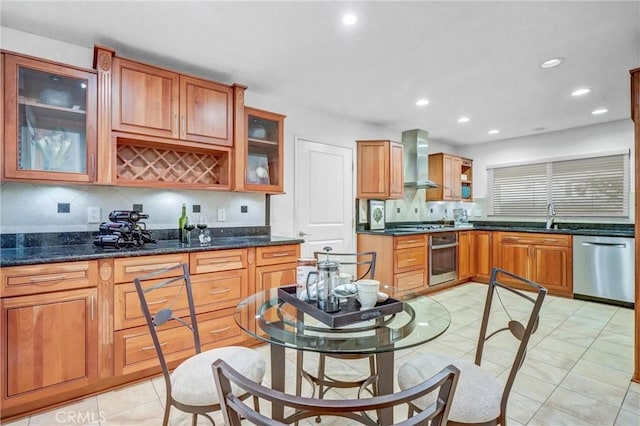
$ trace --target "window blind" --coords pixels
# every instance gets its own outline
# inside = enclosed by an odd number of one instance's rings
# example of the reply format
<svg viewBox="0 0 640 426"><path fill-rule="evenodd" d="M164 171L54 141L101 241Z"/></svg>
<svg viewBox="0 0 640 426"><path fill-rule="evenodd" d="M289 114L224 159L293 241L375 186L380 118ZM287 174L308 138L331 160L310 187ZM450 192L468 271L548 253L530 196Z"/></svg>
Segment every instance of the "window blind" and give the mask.
<svg viewBox="0 0 640 426"><path fill-rule="evenodd" d="M627 217L629 213L629 152L577 158L547 160L542 162L503 166L488 167L488 214L499 216L531 216L546 217L547 203L554 203L557 216L576 217L593 217L597 216L620 217Z"/></svg>

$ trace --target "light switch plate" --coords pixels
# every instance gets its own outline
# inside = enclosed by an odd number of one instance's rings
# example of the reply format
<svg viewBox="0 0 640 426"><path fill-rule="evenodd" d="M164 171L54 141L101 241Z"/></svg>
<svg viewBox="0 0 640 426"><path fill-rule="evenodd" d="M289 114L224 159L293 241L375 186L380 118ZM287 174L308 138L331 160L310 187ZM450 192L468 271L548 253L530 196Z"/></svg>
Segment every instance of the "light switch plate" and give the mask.
<svg viewBox="0 0 640 426"><path fill-rule="evenodd" d="M100 208L98 207L88 207L87 210L87 222L91 224L92 223L100 223L101 219L101 215Z"/></svg>
<svg viewBox="0 0 640 426"><path fill-rule="evenodd" d="M219 208L217 211L217 218L219 222L225 221L226 219L226 210L224 209Z"/></svg>

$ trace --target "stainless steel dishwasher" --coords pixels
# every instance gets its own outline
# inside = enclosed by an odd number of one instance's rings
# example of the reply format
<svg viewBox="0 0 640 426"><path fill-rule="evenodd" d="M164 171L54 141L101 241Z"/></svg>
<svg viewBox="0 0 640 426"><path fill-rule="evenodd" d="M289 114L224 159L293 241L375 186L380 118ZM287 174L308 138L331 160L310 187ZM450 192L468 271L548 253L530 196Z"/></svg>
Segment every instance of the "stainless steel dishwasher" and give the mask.
<svg viewBox="0 0 640 426"><path fill-rule="evenodd" d="M634 239L623 237L579 236L573 236L573 287L575 296L584 296L618 302L627 302L622 304L626 305L634 303Z"/></svg>

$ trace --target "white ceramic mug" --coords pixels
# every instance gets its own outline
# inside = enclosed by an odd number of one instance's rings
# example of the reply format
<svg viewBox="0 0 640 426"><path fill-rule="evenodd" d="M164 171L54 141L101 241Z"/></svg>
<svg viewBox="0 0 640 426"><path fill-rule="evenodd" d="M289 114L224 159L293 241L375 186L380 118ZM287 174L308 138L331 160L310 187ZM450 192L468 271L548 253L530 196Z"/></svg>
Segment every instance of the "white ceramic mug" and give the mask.
<svg viewBox="0 0 640 426"><path fill-rule="evenodd" d="M373 308L376 305L380 283L379 281L375 280L368 279L364 279L356 282L357 287L358 291L358 299L361 305L361 310Z"/></svg>

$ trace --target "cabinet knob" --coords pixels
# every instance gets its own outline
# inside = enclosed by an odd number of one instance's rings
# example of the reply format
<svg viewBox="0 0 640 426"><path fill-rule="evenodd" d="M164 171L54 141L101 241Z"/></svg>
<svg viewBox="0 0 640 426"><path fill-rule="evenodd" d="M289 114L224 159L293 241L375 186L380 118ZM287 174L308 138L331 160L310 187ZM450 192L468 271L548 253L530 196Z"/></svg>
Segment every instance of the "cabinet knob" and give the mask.
<svg viewBox="0 0 640 426"><path fill-rule="evenodd" d="M308 235L312 235L310 234L306 233L303 231L299 231L298 235L301 237Z"/></svg>

